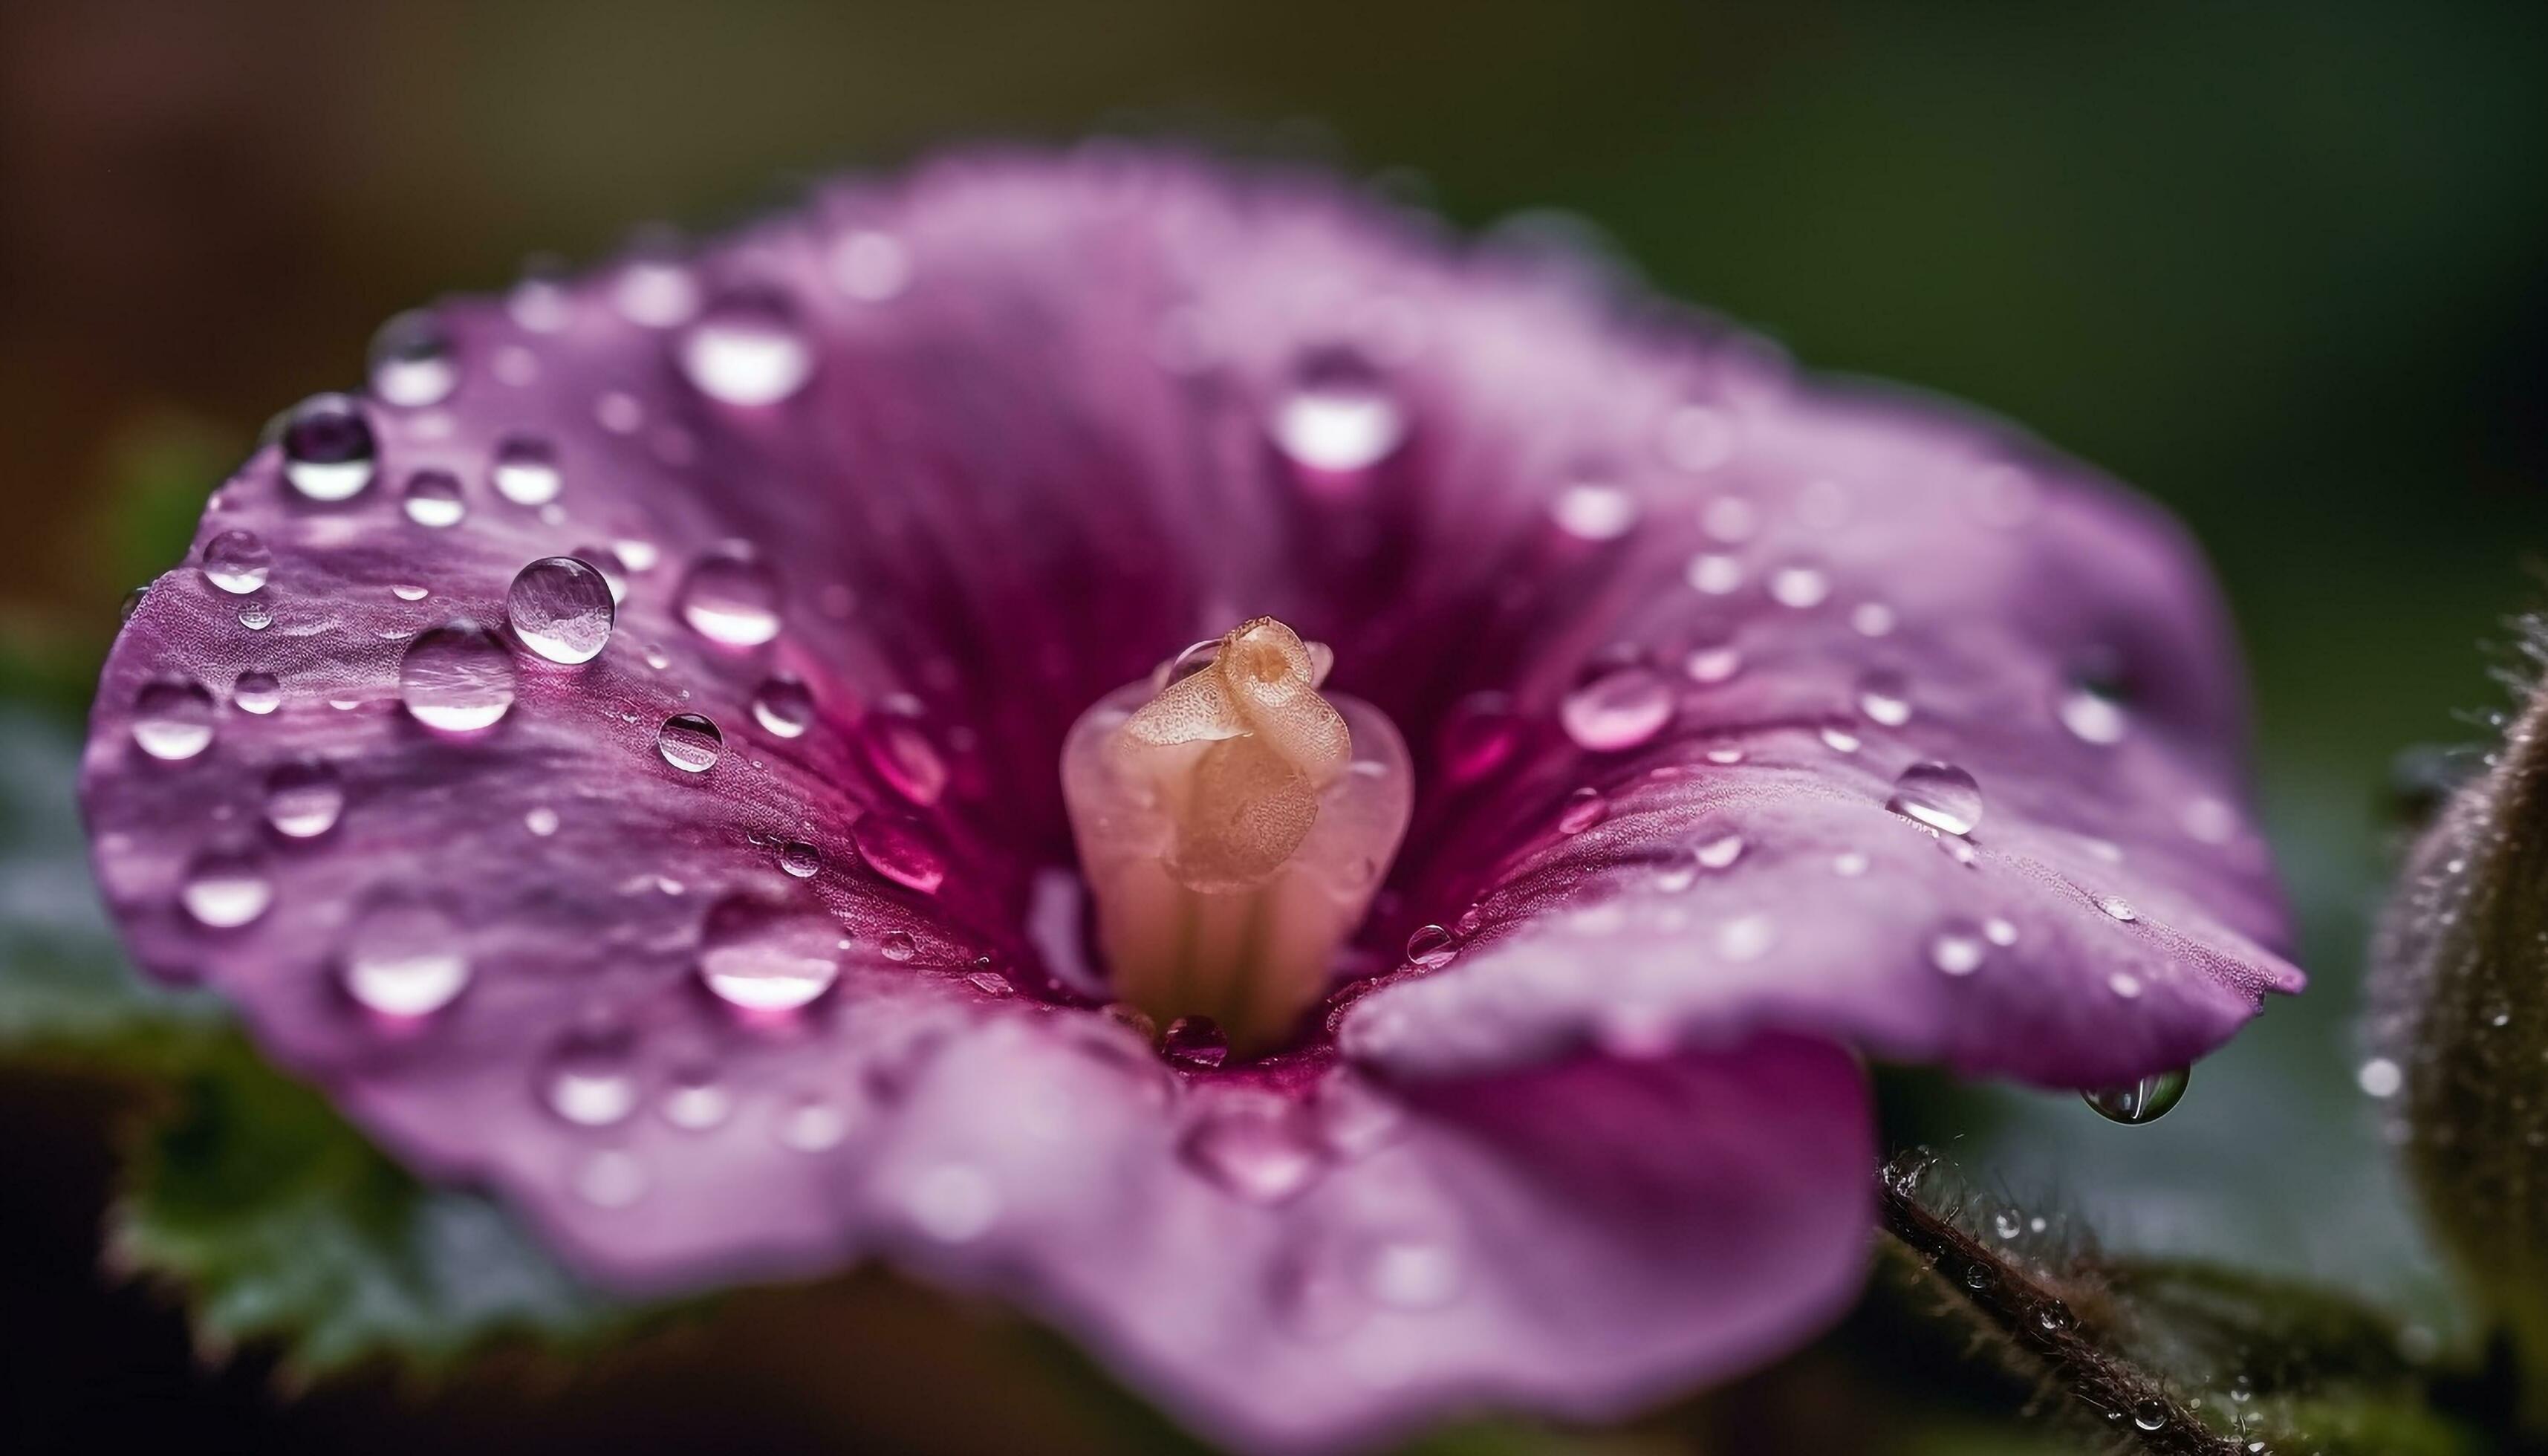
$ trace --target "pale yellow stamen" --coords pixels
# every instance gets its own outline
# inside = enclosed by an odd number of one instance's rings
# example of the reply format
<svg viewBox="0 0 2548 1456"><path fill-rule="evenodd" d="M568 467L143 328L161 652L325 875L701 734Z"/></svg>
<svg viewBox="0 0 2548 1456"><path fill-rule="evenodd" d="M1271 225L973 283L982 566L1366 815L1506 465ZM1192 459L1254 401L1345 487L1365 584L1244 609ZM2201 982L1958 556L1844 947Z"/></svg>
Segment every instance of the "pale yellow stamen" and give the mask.
<svg viewBox="0 0 2548 1456"><path fill-rule="evenodd" d="M1071 729L1062 756L1063 788L1116 992L1163 1023L1182 1016L1212 1016L1241 1052L1276 1044L1331 981L1333 955L1360 922L1407 828L1412 780L1404 744L1385 716L1357 698L1320 693L1331 656L1272 618L1256 618L1225 636L1193 672L1127 685L1093 705Z"/></svg>

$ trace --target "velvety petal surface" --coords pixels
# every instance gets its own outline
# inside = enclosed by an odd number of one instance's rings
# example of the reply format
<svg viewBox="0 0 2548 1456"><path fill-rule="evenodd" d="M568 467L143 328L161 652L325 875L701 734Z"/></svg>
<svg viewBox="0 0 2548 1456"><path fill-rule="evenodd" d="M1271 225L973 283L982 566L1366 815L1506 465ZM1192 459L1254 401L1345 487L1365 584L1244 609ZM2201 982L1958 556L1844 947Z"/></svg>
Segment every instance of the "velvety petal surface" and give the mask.
<svg viewBox="0 0 2548 1456"><path fill-rule="evenodd" d="M2077 1086L2197 1056L2298 976L2266 950L2282 929L2268 864L2237 807L2235 668L2202 571L2169 525L2078 468L1947 409L1803 383L1758 341L1644 304L1579 255L1524 239L1470 250L1323 181L1099 147L1066 158L978 155L837 189L703 249L650 236L611 265L394 321L363 399L306 405L213 500L191 557L141 598L103 676L83 782L101 884L141 960L235 1000L265 1046L419 1170L496 1187L592 1278L636 1292L817 1270L864 1253L1024 1300L1208 1430L1257 1446L1356 1442L1475 1401L1597 1415L1774 1353L1831 1313L1862 1270L1872 1134L1853 1048ZM1389 711L1417 755L1416 823L1349 972L1363 973L1286 1058L1245 1069L1158 1056L1109 1016L1082 956L1054 756L1077 712L1187 644L1262 612L1334 647L1335 685ZM1973 776L1985 809L1967 836L1886 809L1897 774L1936 759ZM599 638L592 569L621 597ZM1940 959L1939 938L1968 927L1983 951Z"/></svg>

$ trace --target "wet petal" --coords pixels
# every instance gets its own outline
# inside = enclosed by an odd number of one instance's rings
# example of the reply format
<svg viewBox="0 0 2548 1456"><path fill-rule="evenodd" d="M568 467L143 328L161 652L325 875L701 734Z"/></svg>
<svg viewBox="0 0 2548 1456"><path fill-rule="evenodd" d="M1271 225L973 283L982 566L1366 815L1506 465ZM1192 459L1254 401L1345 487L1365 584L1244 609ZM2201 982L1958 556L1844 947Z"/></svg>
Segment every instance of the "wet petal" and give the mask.
<svg viewBox="0 0 2548 1456"><path fill-rule="evenodd" d="M2264 856L2237 809L2235 669L2202 572L2164 522L2007 431L1943 410L1803 385L1756 341L1620 297L1581 260L1446 245L1323 182L1098 148L1076 158L959 157L893 184L847 187L687 256L671 247L405 319L373 398L314 400L213 499L187 566L152 585L102 677L83 782L100 881L139 959L236 1001L264 1046L414 1167L495 1187L595 1280L638 1292L823 1269L866 1253L1023 1299L1207 1429L1252 1445L1353 1442L1479 1401L1594 1415L1774 1354L1845 1299L1863 1252L1868 1114L1849 1047L2058 1082L2114 1080L2198 1055L2295 975L2267 952L2282 924ZM1261 613L1331 647L1337 688L1382 707L1413 746L1420 799L1386 900L1340 976L1411 963L1330 1017L1382 1131L1296 1139L1344 1074L1322 1046L1254 1067L1159 1060L1100 1014L1072 931L1043 932L1070 849L1054 770L1064 730L1088 704L1203 636Z"/></svg>

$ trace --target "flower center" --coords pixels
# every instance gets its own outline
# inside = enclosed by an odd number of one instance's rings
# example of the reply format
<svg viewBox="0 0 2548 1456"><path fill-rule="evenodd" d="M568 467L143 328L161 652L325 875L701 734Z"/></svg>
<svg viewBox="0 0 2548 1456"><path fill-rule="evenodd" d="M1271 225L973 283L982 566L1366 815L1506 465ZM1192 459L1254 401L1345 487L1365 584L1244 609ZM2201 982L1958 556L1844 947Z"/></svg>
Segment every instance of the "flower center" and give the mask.
<svg viewBox="0 0 2548 1456"><path fill-rule="evenodd" d="M1180 1017L1211 1017L1241 1052L1279 1044L1331 983L1335 954L1361 921L1408 828L1412 775L1404 744L1384 714L1356 698L1320 693L1331 656L1271 617L1259 617L1098 701L1072 726L1061 757L1063 792L1117 993L1164 1024Z"/></svg>

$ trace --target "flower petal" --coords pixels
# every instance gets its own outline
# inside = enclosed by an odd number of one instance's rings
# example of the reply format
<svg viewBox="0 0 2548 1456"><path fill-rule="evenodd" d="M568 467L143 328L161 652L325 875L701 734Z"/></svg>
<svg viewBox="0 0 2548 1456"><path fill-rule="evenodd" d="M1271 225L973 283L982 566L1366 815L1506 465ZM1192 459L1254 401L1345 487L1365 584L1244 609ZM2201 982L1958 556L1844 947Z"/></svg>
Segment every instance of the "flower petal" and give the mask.
<svg viewBox="0 0 2548 1456"><path fill-rule="evenodd" d="M1756 340L1632 305L1581 261L1496 246L1468 254L1324 183L1098 148L1078 158L960 157L884 186L847 186L688 257L651 244L596 272L394 321L365 399L313 401L213 499L190 561L141 600L103 674L83 781L100 881L139 959L238 1002L263 1046L421 1171L493 1185L595 1280L639 1293L820 1269L866 1253L1022 1298L1215 1433L1268 1447L1362 1441L1451 1406L1508 1401L1591 1416L1773 1354L1847 1297L1864 1249L1871 1134L1852 1047L2056 1082L2110 1081L2197 1055L2298 975L2262 949L2282 928L2265 857L2235 808L2236 681L2217 608L2185 545L2143 509L2006 432L1939 410L1802 385ZM1069 853L1053 763L1072 717L1187 643L1263 612L1333 646L1337 686L1381 705L1415 744L1421 800L1372 946L1442 946L1334 1015L1353 1073L1318 1045L1264 1067L1170 1071L1101 1015L1071 934L1036 932ZM1887 810L1898 774L1932 760L1977 779L1985 814L1966 836ZM1398 1130L1379 1147L1338 1146L1329 1104L1358 1096ZM1984 950L1942 969L1936 938L1968 922Z"/></svg>

